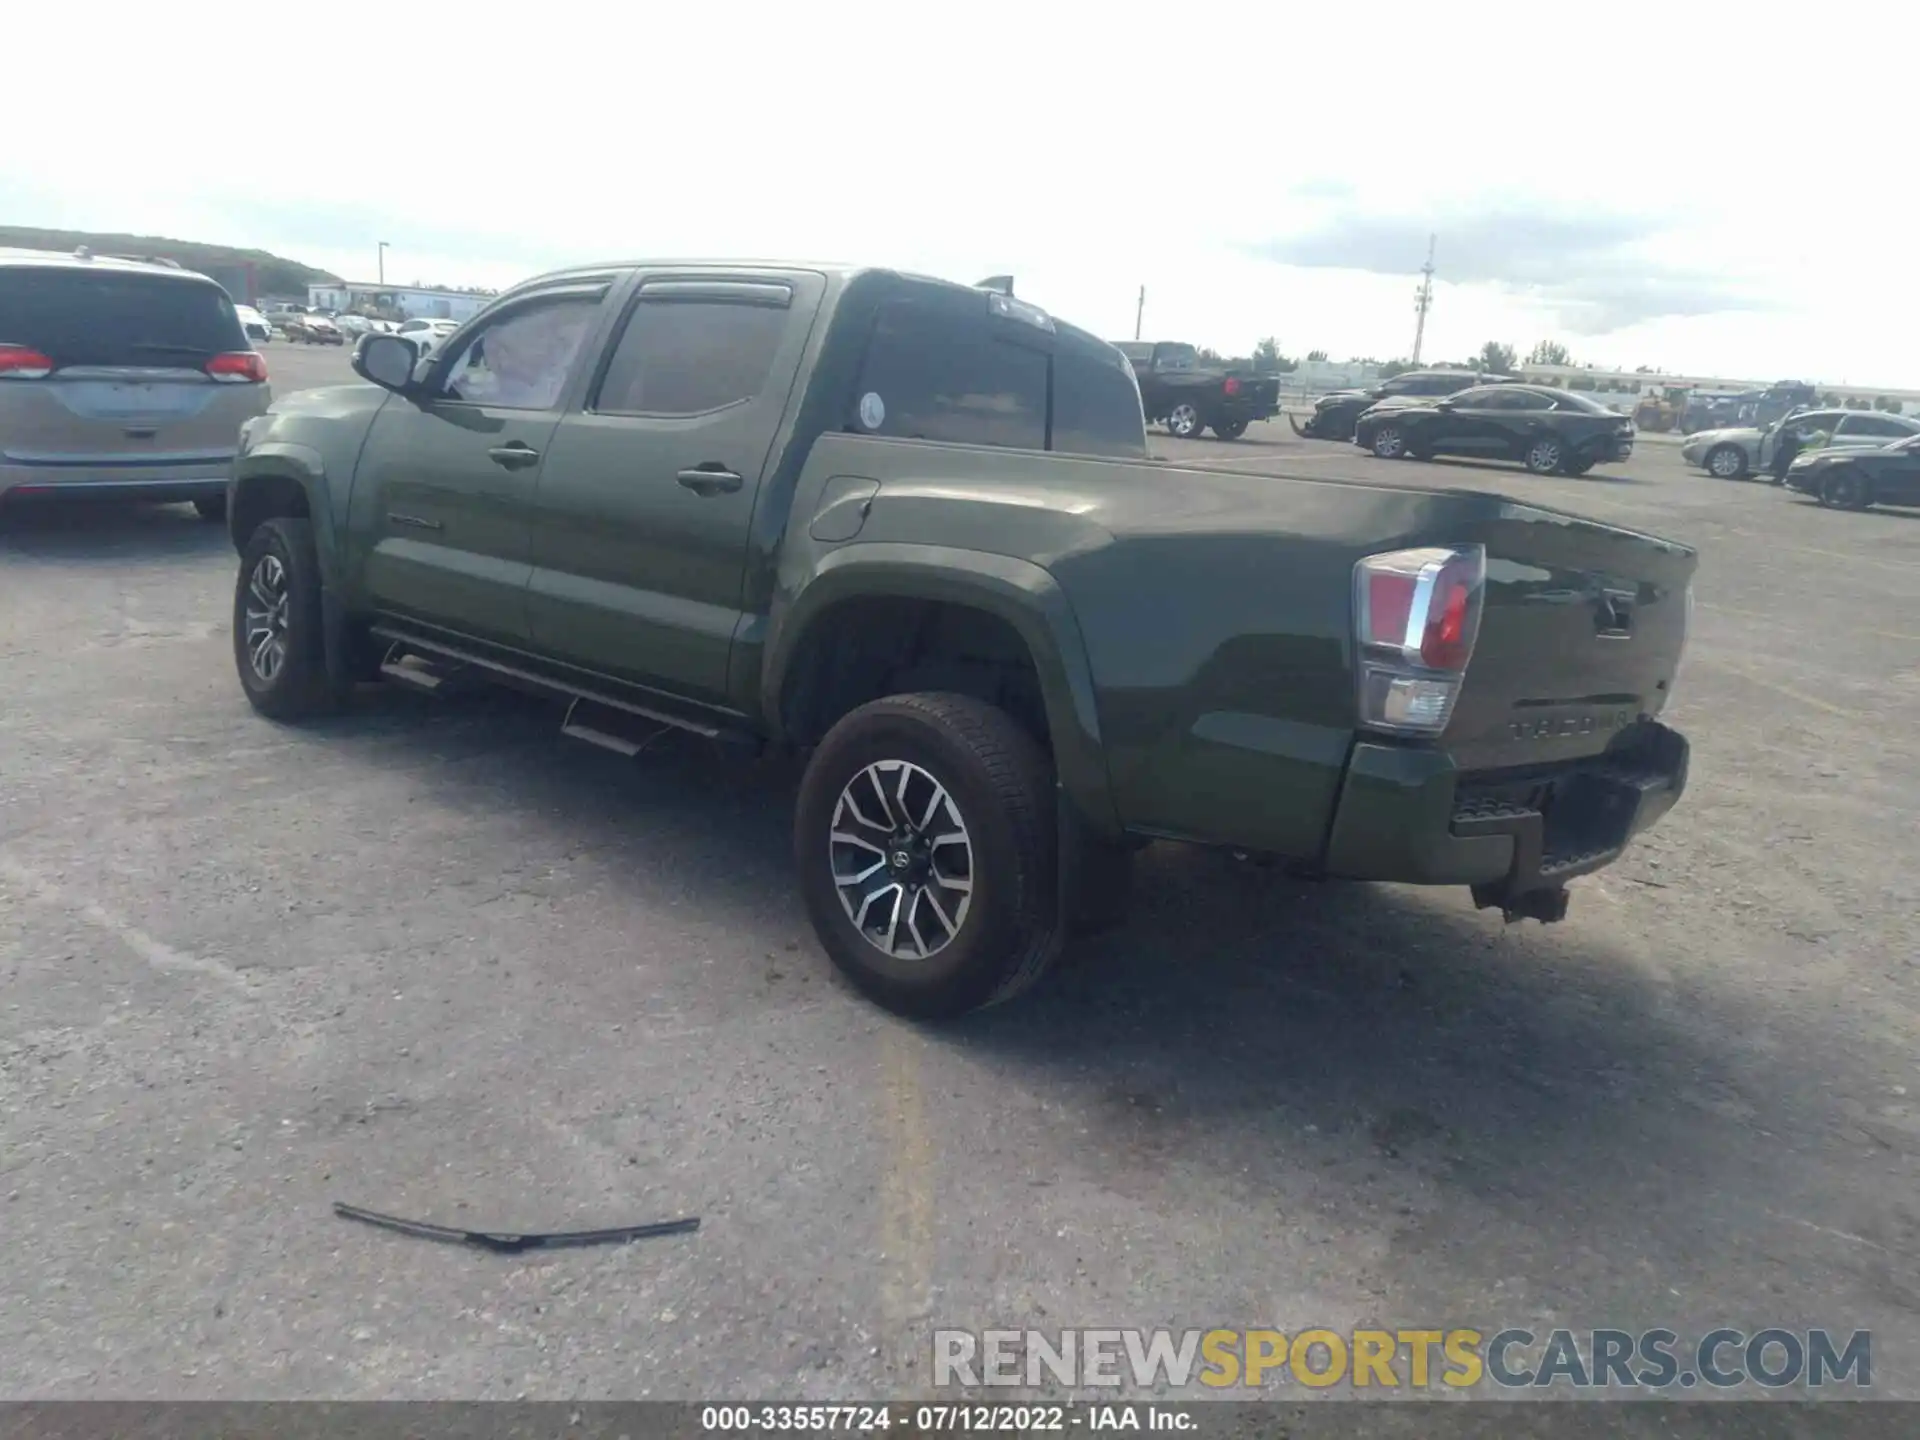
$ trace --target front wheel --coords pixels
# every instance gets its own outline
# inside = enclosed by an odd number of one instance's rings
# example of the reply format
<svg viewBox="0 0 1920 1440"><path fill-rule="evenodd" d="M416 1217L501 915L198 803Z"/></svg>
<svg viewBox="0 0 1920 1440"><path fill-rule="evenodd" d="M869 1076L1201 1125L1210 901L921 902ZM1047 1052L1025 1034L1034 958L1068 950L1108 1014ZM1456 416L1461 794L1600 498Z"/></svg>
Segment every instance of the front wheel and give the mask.
<svg viewBox="0 0 1920 1440"><path fill-rule="evenodd" d="M1731 480L1744 478L1748 470L1748 462L1744 450L1736 445L1727 444L1716 447L1705 456L1704 468L1716 478Z"/></svg>
<svg viewBox="0 0 1920 1440"><path fill-rule="evenodd" d="M1248 428L1249 421L1241 420L1223 422L1216 422L1212 427L1216 436L1223 441L1235 441L1242 437Z"/></svg>
<svg viewBox="0 0 1920 1440"><path fill-rule="evenodd" d="M1847 510L1864 510L1873 503L1872 486L1856 469L1849 467L1835 470L1827 477L1821 486L1820 499L1831 508Z"/></svg>
<svg viewBox="0 0 1920 1440"><path fill-rule="evenodd" d="M1177 438L1188 439L1198 438L1205 427L1205 422L1196 405L1191 402L1182 401L1172 408L1165 421L1168 432Z"/></svg>
<svg viewBox="0 0 1920 1440"><path fill-rule="evenodd" d="M1563 443L1555 436L1540 436L1530 443L1524 455L1525 466L1532 473L1542 475L1561 473L1567 462L1567 453Z"/></svg>
<svg viewBox="0 0 1920 1440"><path fill-rule="evenodd" d="M271 719L292 721L319 715L333 709L338 697L326 668L318 560L310 524L306 519L286 517L267 520L254 532L243 551L236 583L233 611L233 638L236 664L243 690L255 710Z"/></svg>
<svg viewBox="0 0 1920 1440"><path fill-rule="evenodd" d="M1003 711L970 696L931 693L898 695L863 705L839 721L819 744L801 782L793 840L802 894L821 944L840 971L869 998L896 1014L923 1019L949 1018L1014 996L1037 980L1058 952L1062 936L1057 897L1058 838L1051 763L1042 748Z"/></svg>

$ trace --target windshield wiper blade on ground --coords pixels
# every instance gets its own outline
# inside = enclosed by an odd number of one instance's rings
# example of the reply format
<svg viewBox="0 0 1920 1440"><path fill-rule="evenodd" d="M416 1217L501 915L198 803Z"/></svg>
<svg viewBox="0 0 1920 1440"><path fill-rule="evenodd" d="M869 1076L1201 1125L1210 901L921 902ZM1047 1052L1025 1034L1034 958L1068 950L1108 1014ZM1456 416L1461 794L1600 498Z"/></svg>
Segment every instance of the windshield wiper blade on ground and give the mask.
<svg viewBox="0 0 1920 1440"><path fill-rule="evenodd" d="M444 1243L471 1245L494 1253L511 1254L532 1250L619 1243L697 1231L701 1223L698 1217L587 1231L535 1233L510 1233L468 1230L394 1217L337 1201L332 1208L338 1216L419 1238Z"/></svg>

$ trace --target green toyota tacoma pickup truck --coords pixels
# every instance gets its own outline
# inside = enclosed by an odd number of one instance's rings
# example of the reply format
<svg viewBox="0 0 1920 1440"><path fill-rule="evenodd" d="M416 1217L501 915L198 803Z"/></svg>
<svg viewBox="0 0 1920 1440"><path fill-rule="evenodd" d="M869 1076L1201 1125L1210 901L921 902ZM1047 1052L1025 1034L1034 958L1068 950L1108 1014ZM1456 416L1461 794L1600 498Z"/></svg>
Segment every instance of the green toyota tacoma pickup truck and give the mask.
<svg viewBox="0 0 1920 1440"><path fill-rule="evenodd" d="M1296 874L1460 886L1508 918L1561 919L1570 879L1608 864L1682 793L1687 742L1659 721L1683 653L1696 554L1685 546L1492 495L1178 468L1149 459L1137 382L1117 349L1006 293L869 268L640 262L558 272L513 288L424 358L399 336L364 337L352 361L364 383L292 394L244 428L227 510L240 561L232 616L238 677L258 712L288 722L333 708L356 682L383 678L431 690L458 673L556 697L565 732L629 755L670 725L737 747L805 757L793 837L801 893L826 953L882 1006L920 1017L950 1016L1016 994L1043 972L1067 935L1117 919L1135 849L1153 839L1201 842L1277 858Z"/></svg>

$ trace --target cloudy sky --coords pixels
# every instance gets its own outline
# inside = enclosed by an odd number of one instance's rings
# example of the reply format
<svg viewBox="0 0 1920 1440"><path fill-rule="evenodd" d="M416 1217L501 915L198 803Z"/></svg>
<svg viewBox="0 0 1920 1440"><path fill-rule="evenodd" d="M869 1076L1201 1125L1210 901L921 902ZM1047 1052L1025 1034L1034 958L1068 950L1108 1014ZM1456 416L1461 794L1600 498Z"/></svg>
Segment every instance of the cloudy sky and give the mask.
<svg viewBox="0 0 1920 1440"><path fill-rule="evenodd" d="M677 6L569 3L475 6L268 1L237 7L92 1L68 8L25 4L7 18L9 127L0 151L0 222L133 231L259 247L364 279L385 239L389 281L496 285L569 261L652 255L816 257L893 264L969 281L1010 271L1020 294L1116 339L1133 334L1138 287L1146 286L1145 334L1243 353L1271 333L1286 351L1398 357L1411 350L1416 273L1434 233L1438 281L1425 358L1463 358L1487 341L1561 340L1579 360L1739 378L1797 378L1920 389L1911 181L1920 16L1889 5L1783 15L1711 4L1344 7L974 3L959 7L821 0Z"/></svg>

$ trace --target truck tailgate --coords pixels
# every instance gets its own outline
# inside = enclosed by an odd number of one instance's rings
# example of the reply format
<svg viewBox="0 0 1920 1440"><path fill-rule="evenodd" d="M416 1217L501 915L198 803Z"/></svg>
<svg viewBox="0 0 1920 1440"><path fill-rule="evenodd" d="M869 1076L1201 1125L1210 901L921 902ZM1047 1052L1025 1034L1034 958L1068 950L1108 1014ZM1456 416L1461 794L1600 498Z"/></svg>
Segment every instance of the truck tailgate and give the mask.
<svg viewBox="0 0 1920 1440"><path fill-rule="evenodd" d="M1698 554L1688 547L1631 531L1519 504L1508 504L1473 536L1487 547L1487 581L1480 635L1443 742L1458 767L1471 771L1546 764L1598 754L1640 716L1659 712L1671 690L1686 637L1690 585Z"/></svg>

